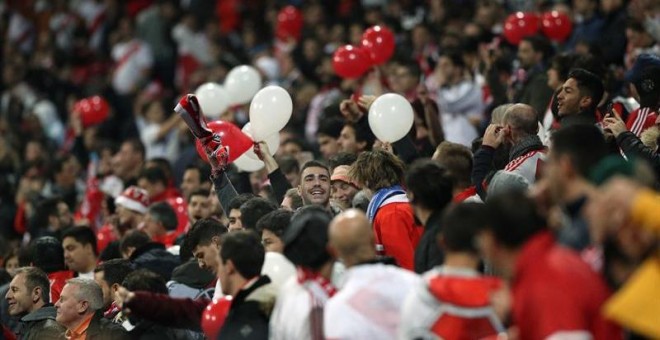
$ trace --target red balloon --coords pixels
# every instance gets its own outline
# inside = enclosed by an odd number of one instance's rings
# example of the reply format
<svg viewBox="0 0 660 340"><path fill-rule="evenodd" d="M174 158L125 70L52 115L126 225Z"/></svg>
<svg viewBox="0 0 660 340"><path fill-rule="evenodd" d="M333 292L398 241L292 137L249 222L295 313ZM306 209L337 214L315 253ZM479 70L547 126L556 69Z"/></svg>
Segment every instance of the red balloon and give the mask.
<svg viewBox="0 0 660 340"><path fill-rule="evenodd" d="M333 67L338 76L345 78L358 78L368 70L370 66L370 59L367 51L362 48L355 47L351 45L346 45L341 47L340 47L334 52L333 59Z"/></svg>
<svg viewBox="0 0 660 340"><path fill-rule="evenodd" d="M294 38L295 40L299 40L301 33L303 25L303 17L300 11L295 7L290 5L283 8L279 11L277 16L276 35L280 40L287 40L290 38Z"/></svg>
<svg viewBox="0 0 660 340"><path fill-rule="evenodd" d="M386 61L390 59L394 52L395 46L395 40L394 35L387 27L381 26L374 26L369 28L363 33L361 43L368 53L373 64L378 65L385 63Z"/></svg>
<svg viewBox="0 0 660 340"><path fill-rule="evenodd" d="M570 35L572 31L572 23L569 17L565 13L556 11L551 11L543 14L541 20L541 27L542 31L549 39L554 41L561 42L567 39Z"/></svg>
<svg viewBox="0 0 660 340"><path fill-rule="evenodd" d="M232 296L225 296L215 300L207 305L202 315L201 326L204 333L208 339L216 339L218 336L228 314L231 306L232 300Z"/></svg>
<svg viewBox="0 0 660 340"><path fill-rule="evenodd" d="M97 96L90 97L84 98L75 103L73 110L79 113L83 127L87 127L95 125L105 121L108 117L110 108L108 102L103 97Z"/></svg>
<svg viewBox="0 0 660 340"><path fill-rule="evenodd" d="M518 45L523 38L534 35L539 31L539 19L537 15L533 13L517 12L508 16L504 24L504 36L511 44Z"/></svg>
<svg viewBox="0 0 660 340"><path fill-rule="evenodd" d="M214 133L218 133L222 139L222 144L229 147L229 161L230 163L242 155L248 150L253 147L254 143L252 139L241 131L237 126L231 123L219 120L208 123L207 125ZM196 149L199 155L203 160L208 162L208 159L201 143L196 139Z"/></svg>

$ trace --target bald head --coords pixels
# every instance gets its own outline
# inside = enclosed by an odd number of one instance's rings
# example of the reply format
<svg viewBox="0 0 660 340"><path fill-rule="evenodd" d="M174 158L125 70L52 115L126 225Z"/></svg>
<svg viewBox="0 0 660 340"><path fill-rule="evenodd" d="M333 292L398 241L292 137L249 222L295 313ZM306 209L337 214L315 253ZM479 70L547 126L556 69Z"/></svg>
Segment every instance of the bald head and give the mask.
<svg viewBox="0 0 660 340"><path fill-rule="evenodd" d="M514 104L507 109L504 118L504 124L510 126L521 134L530 135L535 135L538 131L538 116L534 108L526 104Z"/></svg>
<svg viewBox="0 0 660 340"><path fill-rule="evenodd" d="M371 260L376 256L374 244L374 239L371 225L367 217L362 211L355 209L350 209L334 217L329 227L329 242L332 248L337 252L337 256L342 260L347 267L366 261Z"/></svg>

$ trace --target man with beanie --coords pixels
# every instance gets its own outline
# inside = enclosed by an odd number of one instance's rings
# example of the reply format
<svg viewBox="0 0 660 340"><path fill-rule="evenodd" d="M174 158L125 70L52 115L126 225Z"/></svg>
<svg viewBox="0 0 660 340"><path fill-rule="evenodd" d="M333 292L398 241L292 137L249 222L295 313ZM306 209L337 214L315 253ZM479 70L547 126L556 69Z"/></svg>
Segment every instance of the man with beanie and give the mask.
<svg viewBox="0 0 660 340"><path fill-rule="evenodd" d="M333 169L331 177L331 197L334 202L340 205L342 209L349 209L352 205L353 199L360 189L359 184L348 176L350 170L350 166L340 165Z"/></svg>
<svg viewBox="0 0 660 340"><path fill-rule="evenodd" d="M660 57L652 54L641 54L636 60L631 70L627 71L625 75L625 80L630 84L630 88L632 95L639 103L640 107L632 112L626 121L626 125L627 129L638 137L640 137L642 132L648 128L654 125L658 114L658 107L660 103Z"/></svg>
<svg viewBox="0 0 660 340"><path fill-rule="evenodd" d="M121 257L119 250L119 241L128 231L137 229L140 224L143 223L145 215L148 211L149 206L151 202L147 191L136 186L131 186L126 189L115 199L116 213L116 224L105 226L98 232L97 239L103 238L107 245L101 256L102 260Z"/></svg>
<svg viewBox="0 0 660 340"><path fill-rule="evenodd" d="M400 315L404 300L411 289L419 284L419 277L413 273L389 264L379 263L374 246L374 238L369 220L362 211L351 209L335 217L329 226L329 237L330 249L346 266L345 281L341 290L330 299L325 307L324 322L325 337L329 339L397 339L397 330L400 326Z"/></svg>
<svg viewBox="0 0 660 340"><path fill-rule="evenodd" d="M32 261L31 265L42 270L47 274L50 285L50 301L55 301L59 300L60 294L67 280L73 278L74 273L66 268L64 261L64 251L59 240L54 237L47 236L35 240L31 247Z"/></svg>
<svg viewBox="0 0 660 340"><path fill-rule="evenodd" d="M326 303L335 293L337 288L330 282L334 260L327 250L328 242L328 226L331 220L331 216L323 207L312 205L303 207L293 216L291 224L282 237L285 244L284 255L297 267L298 275L290 280L282 286L270 322L270 339L278 340L295 339L306 339L319 340L324 339L323 311Z"/></svg>

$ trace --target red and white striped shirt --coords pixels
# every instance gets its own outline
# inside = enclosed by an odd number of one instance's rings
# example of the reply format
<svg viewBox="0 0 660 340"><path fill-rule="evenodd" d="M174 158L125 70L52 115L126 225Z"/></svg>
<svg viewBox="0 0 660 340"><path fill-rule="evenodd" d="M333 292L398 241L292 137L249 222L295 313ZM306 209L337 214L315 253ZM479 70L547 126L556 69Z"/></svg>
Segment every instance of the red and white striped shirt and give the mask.
<svg viewBox="0 0 660 340"><path fill-rule="evenodd" d="M654 125L658 114L648 107L640 107L632 112L626 121L626 125L627 129L639 137L643 131L650 127Z"/></svg>

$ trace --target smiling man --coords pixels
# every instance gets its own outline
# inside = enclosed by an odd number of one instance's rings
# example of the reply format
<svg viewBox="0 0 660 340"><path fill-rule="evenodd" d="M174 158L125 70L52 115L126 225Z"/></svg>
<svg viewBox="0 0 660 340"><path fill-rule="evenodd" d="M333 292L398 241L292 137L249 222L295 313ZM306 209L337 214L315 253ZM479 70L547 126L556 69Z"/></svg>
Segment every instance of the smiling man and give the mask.
<svg viewBox="0 0 660 340"><path fill-rule="evenodd" d="M595 112L604 92L604 88L602 80L594 74L586 70L577 68L570 71L567 81L562 86L557 96L558 110L561 126L580 124L596 124L596 119Z"/></svg>
<svg viewBox="0 0 660 340"><path fill-rule="evenodd" d="M303 205L319 205L335 215L340 212L336 207L330 205L331 185L331 177L329 168L325 164L318 161L309 161L303 165L301 173L301 183L298 188L298 189L303 201Z"/></svg>
<svg viewBox="0 0 660 340"><path fill-rule="evenodd" d="M42 270L32 267L25 267L17 269L16 274L10 284L9 289L5 297L8 303L9 309L9 314L14 317L20 317L21 325L17 334L19 339L56 339L64 332L64 328L55 322L56 311L49 300L50 284L47 275Z"/></svg>

